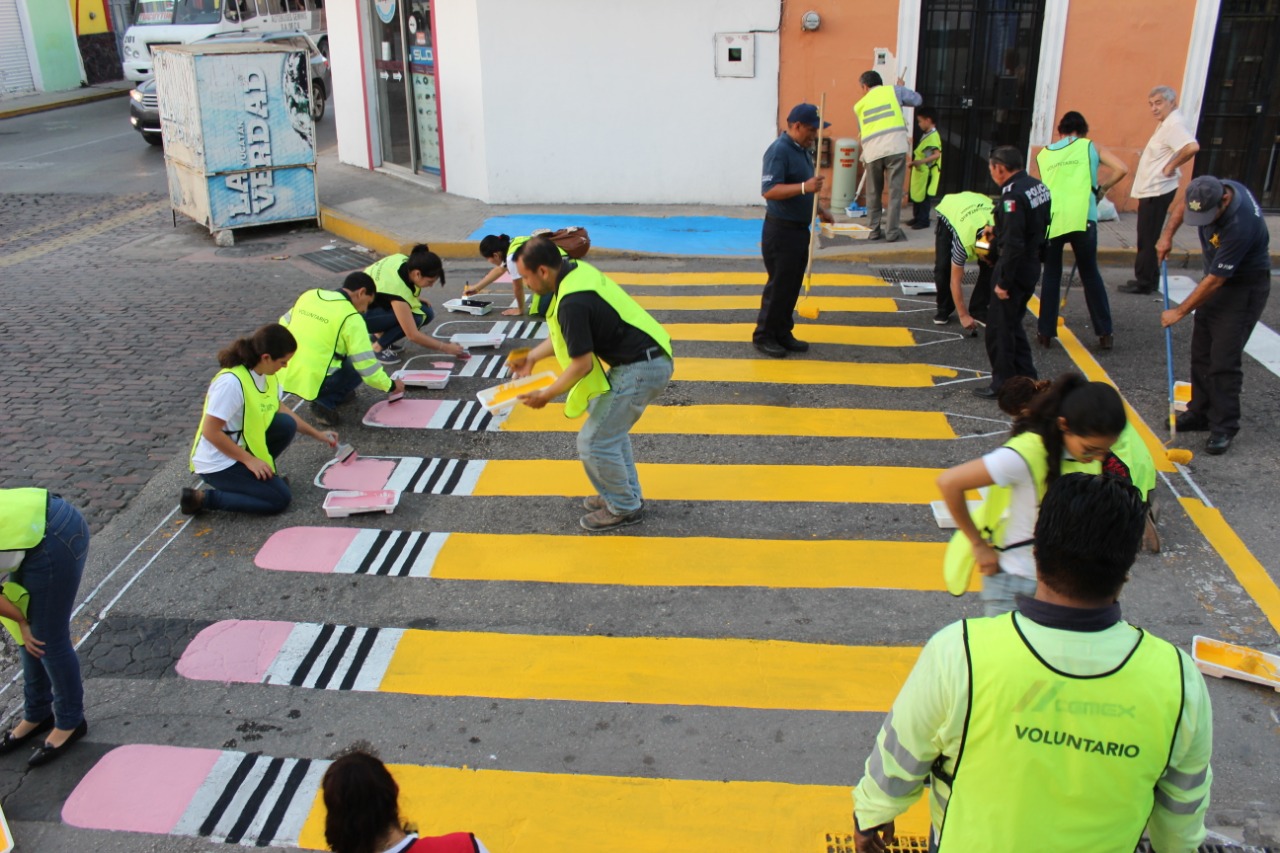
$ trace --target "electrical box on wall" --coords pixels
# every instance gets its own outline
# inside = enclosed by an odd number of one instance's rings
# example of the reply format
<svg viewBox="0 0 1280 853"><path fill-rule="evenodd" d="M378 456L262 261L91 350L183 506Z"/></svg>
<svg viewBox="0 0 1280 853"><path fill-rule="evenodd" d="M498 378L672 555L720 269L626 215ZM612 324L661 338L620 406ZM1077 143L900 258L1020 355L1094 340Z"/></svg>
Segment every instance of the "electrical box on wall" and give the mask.
<svg viewBox="0 0 1280 853"><path fill-rule="evenodd" d="M754 33L716 33L715 38L715 69L717 77L739 77L750 78L755 76L754 56L755 38Z"/></svg>
<svg viewBox="0 0 1280 853"><path fill-rule="evenodd" d="M877 71L881 76L883 83L887 85L894 85L898 77L897 61L892 52L887 48L873 48L873 70Z"/></svg>

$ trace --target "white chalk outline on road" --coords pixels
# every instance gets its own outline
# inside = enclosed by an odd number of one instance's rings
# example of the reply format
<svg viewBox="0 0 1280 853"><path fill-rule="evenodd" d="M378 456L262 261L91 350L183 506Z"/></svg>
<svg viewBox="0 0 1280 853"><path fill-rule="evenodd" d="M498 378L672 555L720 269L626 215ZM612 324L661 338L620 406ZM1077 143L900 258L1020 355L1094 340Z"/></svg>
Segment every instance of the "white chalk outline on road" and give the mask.
<svg viewBox="0 0 1280 853"><path fill-rule="evenodd" d="M1280 335L1262 322L1257 322L1244 351L1276 376L1280 376ZM1169 278L1170 301L1180 303L1185 300L1199 283L1186 275L1171 276Z"/></svg>

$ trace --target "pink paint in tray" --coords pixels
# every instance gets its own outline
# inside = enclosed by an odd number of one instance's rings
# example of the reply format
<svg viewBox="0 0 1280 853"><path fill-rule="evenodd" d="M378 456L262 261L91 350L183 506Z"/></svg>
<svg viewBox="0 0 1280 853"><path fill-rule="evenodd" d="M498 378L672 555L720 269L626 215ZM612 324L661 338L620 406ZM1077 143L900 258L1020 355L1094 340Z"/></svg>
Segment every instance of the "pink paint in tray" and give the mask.
<svg viewBox="0 0 1280 853"><path fill-rule="evenodd" d="M398 461L393 459L358 457L341 464L329 464L321 473L319 486L327 489L368 490L378 489L386 485L396 468Z"/></svg>
<svg viewBox="0 0 1280 853"><path fill-rule="evenodd" d="M451 374L449 370L416 370L400 370L394 375L407 386L423 387L431 389L444 389L447 385Z"/></svg>
<svg viewBox="0 0 1280 853"><path fill-rule="evenodd" d="M323 506L327 516L331 518L340 518L360 513L377 512L392 513L398 504L400 492L392 490L341 490L329 492L326 496Z"/></svg>

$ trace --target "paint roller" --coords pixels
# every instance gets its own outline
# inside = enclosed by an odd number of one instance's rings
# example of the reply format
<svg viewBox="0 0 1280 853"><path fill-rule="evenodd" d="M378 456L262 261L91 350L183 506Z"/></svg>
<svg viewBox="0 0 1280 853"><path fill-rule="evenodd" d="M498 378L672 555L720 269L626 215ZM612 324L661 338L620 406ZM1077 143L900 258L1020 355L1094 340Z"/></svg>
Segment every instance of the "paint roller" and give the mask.
<svg viewBox="0 0 1280 853"><path fill-rule="evenodd" d="M810 235L806 268L804 280L804 295L800 305L796 309L796 313L804 319L817 320L820 314L818 307L807 305L811 284L813 257L819 226L818 214L819 208L819 191L815 188L810 225ZM820 97L816 143L816 150L820 159L822 148L823 119L825 112L825 91Z"/></svg>
<svg viewBox="0 0 1280 853"><path fill-rule="evenodd" d="M1164 327L1165 339L1167 374L1168 400L1169 407L1168 412L1170 436L1169 443L1176 441L1176 423L1175 390L1172 343L1172 328ZM1180 465L1188 464L1194 458L1191 450L1179 448L1166 449L1166 456L1169 462ZM1166 260L1161 262L1163 304L1165 310L1169 310L1169 283Z"/></svg>

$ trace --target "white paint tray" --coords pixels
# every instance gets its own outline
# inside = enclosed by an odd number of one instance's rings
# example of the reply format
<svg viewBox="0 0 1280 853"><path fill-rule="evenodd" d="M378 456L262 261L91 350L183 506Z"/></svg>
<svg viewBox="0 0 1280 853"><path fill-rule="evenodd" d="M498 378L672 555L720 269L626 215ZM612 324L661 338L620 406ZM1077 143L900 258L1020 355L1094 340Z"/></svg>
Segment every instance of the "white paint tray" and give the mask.
<svg viewBox="0 0 1280 853"><path fill-rule="evenodd" d="M1261 652L1246 647L1197 635L1193 637L1192 656L1197 667L1203 674L1218 678L1228 677L1264 685L1280 693L1280 656Z"/></svg>
<svg viewBox="0 0 1280 853"><path fill-rule="evenodd" d="M908 282L904 281L899 284L904 296L936 295L936 287L934 283L930 282Z"/></svg>
<svg viewBox="0 0 1280 853"><path fill-rule="evenodd" d="M392 375L392 379L400 379L406 386L421 387L431 389L442 389L446 387L451 375L450 370L434 369L435 370L401 368Z"/></svg>
<svg viewBox="0 0 1280 853"><path fill-rule="evenodd" d="M548 370L482 390L476 396L480 403L491 414L499 414L509 411L520 401L516 398L521 394L550 386L556 380L556 374Z"/></svg>
<svg viewBox="0 0 1280 853"><path fill-rule="evenodd" d="M819 247L824 248L847 245L850 241L868 239L872 230L867 226L855 223L821 223L819 235Z"/></svg>
<svg viewBox="0 0 1280 853"><path fill-rule="evenodd" d="M940 529L956 529L957 526L944 501L940 500L934 500L930 504L935 520ZM966 502L971 516L976 513L983 500L970 500ZM981 489L980 493L985 497L986 489Z"/></svg>
<svg viewBox="0 0 1280 853"><path fill-rule="evenodd" d="M376 512L393 513L397 506L401 492L393 490L358 491L354 490L334 490L327 493L323 505L324 511L329 518L343 518L354 514Z"/></svg>
<svg viewBox="0 0 1280 853"><path fill-rule="evenodd" d="M450 336L450 342L468 349L480 347L499 347L505 342L506 338L505 334L499 333L457 333Z"/></svg>
<svg viewBox="0 0 1280 853"><path fill-rule="evenodd" d="M493 309L492 301L488 300L468 298L454 298L444 302L443 307L450 312L459 313L465 313L477 316L481 316L490 313Z"/></svg>

